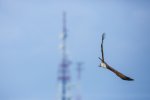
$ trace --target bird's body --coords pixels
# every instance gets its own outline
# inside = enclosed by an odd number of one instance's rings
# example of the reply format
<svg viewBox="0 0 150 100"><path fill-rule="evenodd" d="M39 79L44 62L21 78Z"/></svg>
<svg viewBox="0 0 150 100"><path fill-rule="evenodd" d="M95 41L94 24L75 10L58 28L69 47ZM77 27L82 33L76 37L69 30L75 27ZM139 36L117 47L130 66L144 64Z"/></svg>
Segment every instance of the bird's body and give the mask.
<svg viewBox="0 0 150 100"><path fill-rule="evenodd" d="M104 59L103 45L103 42L105 34L103 32L102 37L101 49L102 55L102 60L99 56L99 58L101 61L100 65L99 66L107 69L111 71L117 75L119 77L124 80L132 81L133 79L129 77L126 76L113 68L106 63Z"/></svg>
<svg viewBox="0 0 150 100"><path fill-rule="evenodd" d="M103 62L101 62L99 66L105 68L107 68L105 63Z"/></svg>

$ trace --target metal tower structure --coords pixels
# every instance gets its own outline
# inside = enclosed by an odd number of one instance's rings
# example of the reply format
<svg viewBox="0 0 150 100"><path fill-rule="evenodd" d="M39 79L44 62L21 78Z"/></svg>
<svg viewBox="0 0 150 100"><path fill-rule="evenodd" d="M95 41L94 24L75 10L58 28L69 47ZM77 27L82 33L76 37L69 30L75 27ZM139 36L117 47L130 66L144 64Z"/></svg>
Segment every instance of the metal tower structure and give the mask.
<svg viewBox="0 0 150 100"><path fill-rule="evenodd" d="M83 63L82 62L78 62L77 65L77 77L78 81L77 86L77 93L76 100L82 100L81 91L81 87L80 83L81 79L81 73L83 69L82 67Z"/></svg>
<svg viewBox="0 0 150 100"><path fill-rule="evenodd" d="M66 12L63 12L63 31L61 35L61 39L62 43L61 45L62 55L62 61L59 68L61 69L59 69L59 73L58 80L60 81L61 85L61 100L70 100L70 97L67 95L69 95L70 87L68 86L70 81L70 77L69 70L70 62L68 58L66 50L67 50L66 42L67 38L67 34L66 21Z"/></svg>

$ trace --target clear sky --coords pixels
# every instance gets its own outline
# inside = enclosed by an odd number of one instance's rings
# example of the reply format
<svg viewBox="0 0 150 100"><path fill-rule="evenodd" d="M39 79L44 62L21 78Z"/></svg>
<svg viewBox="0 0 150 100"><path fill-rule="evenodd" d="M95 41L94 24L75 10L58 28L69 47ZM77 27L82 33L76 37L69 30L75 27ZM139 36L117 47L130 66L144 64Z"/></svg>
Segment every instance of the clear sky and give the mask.
<svg viewBox="0 0 150 100"><path fill-rule="evenodd" d="M58 68L61 61L61 51L59 47L61 41L59 36L62 31L62 12L66 10L67 14L68 40L67 38L68 53L70 60L74 63L70 66L72 79L72 84L76 84L76 67L75 63L79 61L84 61L84 69L82 77L82 90L83 100L150 100L150 27L150 2L147 0L0 0L0 100L56 100L58 82L57 81ZM98 58L101 54L100 49L101 35L104 31L107 34L104 42L105 58L110 65L125 74L135 79L133 82L123 81L107 70L98 67L100 62Z"/></svg>

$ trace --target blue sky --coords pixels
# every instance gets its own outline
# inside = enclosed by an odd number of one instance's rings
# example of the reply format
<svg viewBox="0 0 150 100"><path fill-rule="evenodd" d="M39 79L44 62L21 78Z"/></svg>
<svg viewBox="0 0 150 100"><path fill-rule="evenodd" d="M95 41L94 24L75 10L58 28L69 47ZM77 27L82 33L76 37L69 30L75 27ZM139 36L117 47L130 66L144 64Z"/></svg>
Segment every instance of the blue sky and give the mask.
<svg viewBox="0 0 150 100"><path fill-rule="evenodd" d="M81 81L83 100L101 100L99 99L108 100L134 100L132 99L141 100L150 100L150 77L149 79L150 71L150 61L149 63L150 55L150 27L150 2L147 0L84 0L71 0L73 1L65 0L62 1L58 0L0 0L0 100L56 100L58 85L57 76L59 67L61 60L61 51L59 48L61 41L59 36L62 31L62 12L67 11L67 17L68 37L67 42L69 59L73 62L70 67L72 79L72 84L76 84L76 67L75 63L79 61L84 61L84 69ZM125 74L134 78L134 82L123 81L107 70L98 67L99 63L100 63L98 57L101 55L100 50L101 35L104 31L106 34L106 38L104 42L105 58L108 63L112 66Z"/></svg>

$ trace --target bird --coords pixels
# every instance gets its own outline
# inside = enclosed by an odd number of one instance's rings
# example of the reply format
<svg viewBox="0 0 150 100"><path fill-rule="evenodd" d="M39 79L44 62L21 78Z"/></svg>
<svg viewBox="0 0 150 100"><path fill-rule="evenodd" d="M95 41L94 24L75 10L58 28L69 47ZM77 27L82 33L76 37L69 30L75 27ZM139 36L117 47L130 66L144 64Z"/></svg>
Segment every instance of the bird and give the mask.
<svg viewBox="0 0 150 100"><path fill-rule="evenodd" d="M101 62L99 66L100 67L105 68L109 70L115 74L122 79L127 81L131 81L135 80L125 75L113 68L108 64L106 62L104 59L104 53L103 46L103 42L105 37L105 33L103 33L102 36L101 49L102 58L98 57L99 58Z"/></svg>

